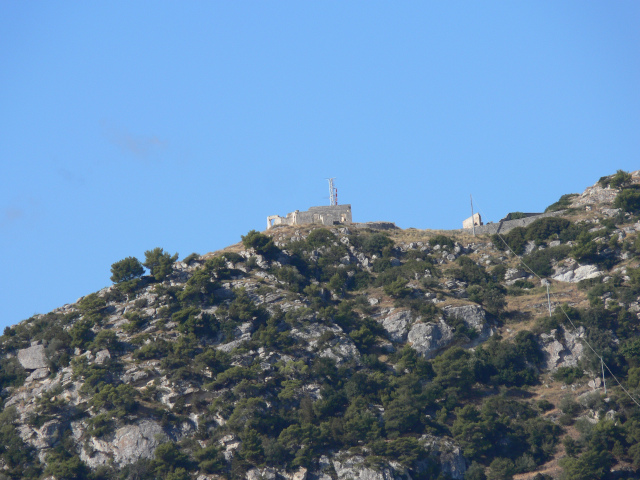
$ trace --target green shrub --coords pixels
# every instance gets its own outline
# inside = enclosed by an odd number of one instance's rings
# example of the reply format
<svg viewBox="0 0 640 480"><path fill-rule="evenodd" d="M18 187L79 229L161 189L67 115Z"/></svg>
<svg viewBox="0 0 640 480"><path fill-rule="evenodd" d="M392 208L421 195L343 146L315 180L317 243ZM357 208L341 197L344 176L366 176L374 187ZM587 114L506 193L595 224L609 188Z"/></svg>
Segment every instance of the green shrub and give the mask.
<svg viewBox="0 0 640 480"><path fill-rule="evenodd" d="M531 289L535 287L535 285L531 282L527 280L521 279L519 279L514 282L513 286L524 289Z"/></svg>
<svg viewBox="0 0 640 480"><path fill-rule="evenodd" d="M568 385L572 384L576 381L584 377L583 370L577 367L560 367L552 374L552 378L557 381L561 381Z"/></svg>
<svg viewBox="0 0 640 480"><path fill-rule="evenodd" d="M200 259L200 255L194 252L186 257L182 260L185 264L189 265L193 262Z"/></svg>
<svg viewBox="0 0 640 480"><path fill-rule="evenodd" d="M97 409L101 409L114 410L115 416L122 416L135 410L137 406L136 397L138 392L130 385L126 384L122 384L115 387L110 384L106 384L97 391L92 398L89 403Z"/></svg>
<svg viewBox="0 0 640 480"><path fill-rule="evenodd" d="M143 264L150 272L156 281L162 281L173 272L173 265L179 257L177 253L172 256L161 248L157 247L152 250L145 251L145 261Z"/></svg>
<svg viewBox="0 0 640 480"><path fill-rule="evenodd" d="M501 235L494 234L491 237L493 243L498 249L503 251L507 249L505 242L512 251L518 255L522 255L525 251L527 241L526 236L526 229L523 227L516 227L505 234Z"/></svg>
<svg viewBox="0 0 640 480"><path fill-rule="evenodd" d="M386 235L381 233L375 233L365 237L362 242L361 248L366 254L371 255L383 256L385 252L389 250L394 244L392 240Z"/></svg>
<svg viewBox="0 0 640 480"><path fill-rule="evenodd" d="M555 236L559 236L562 232L571 226L571 221L562 218L552 217L547 217L536 220L526 228L526 238L539 244Z"/></svg>
<svg viewBox="0 0 640 480"><path fill-rule="evenodd" d="M398 279L388 284L383 287L385 293L393 297L400 298L405 297L411 294L412 289L407 287L408 281L402 278L398 278Z"/></svg>
<svg viewBox="0 0 640 480"><path fill-rule="evenodd" d="M624 187L632 183L632 178L631 174L620 169L613 175L609 176L601 177L598 182L604 189L609 186L612 188L619 188Z"/></svg>
<svg viewBox="0 0 640 480"><path fill-rule="evenodd" d="M555 407L552 403L545 399L542 399L537 402L537 406L542 412L546 412L555 408Z"/></svg>
<svg viewBox="0 0 640 480"><path fill-rule="evenodd" d="M0 393L6 387L22 385L27 376L27 372L20 364L16 357L11 358L0 358Z"/></svg>
<svg viewBox="0 0 640 480"><path fill-rule="evenodd" d="M58 480L74 480L88 478L90 471L88 467L83 463L79 457L63 450L54 450L53 452L47 455L45 462L47 466L44 471L44 475L54 476Z"/></svg>
<svg viewBox="0 0 640 480"><path fill-rule="evenodd" d="M636 213L640 212L640 190L633 188L627 188L619 192L614 201L614 208L620 208L625 212L632 213Z"/></svg>
<svg viewBox="0 0 640 480"><path fill-rule="evenodd" d="M20 418L15 406L10 406L0 412L0 461L3 465L3 469L0 477L3 475L10 479L40 478L41 467L36 450L30 445L24 443L17 430L15 422ZM0 369L1 376L2 369Z"/></svg>
<svg viewBox="0 0 640 480"><path fill-rule="evenodd" d="M218 331L219 325L214 315L213 314L203 313L198 307L188 307L172 314L172 320L178 323L178 331L184 334L192 334L198 337L209 337L213 335Z"/></svg>
<svg viewBox="0 0 640 480"><path fill-rule="evenodd" d="M280 249L275 246L272 238L255 230L251 230L246 236L241 236L242 242L246 249L250 249L253 248L257 254L263 255L266 259L274 259L280 253Z"/></svg>
<svg viewBox="0 0 640 480"><path fill-rule="evenodd" d="M332 234L330 230L323 228L318 228L311 231L306 239L307 243L310 247L314 249L325 246L330 246L336 241L336 237Z"/></svg>
<svg viewBox="0 0 640 480"><path fill-rule="evenodd" d="M105 412L97 415L91 418L87 422L88 426L87 433L93 437L99 438L112 433L115 428L115 423L113 420L113 412Z"/></svg>
<svg viewBox="0 0 640 480"><path fill-rule="evenodd" d="M115 283L119 283L132 280L140 277L144 274L144 270L143 266L137 258L133 257L126 257L126 258L111 265L111 275L110 280Z"/></svg>
<svg viewBox="0 0 640 480"><path fill-rule="evenodd" d="M545 209L545 213L550 212L556 211L568 208L571 206L571 200L579 195L577 194L566 194L562 195L558 201L552 204Z"/></svg>
<svg viewBox="0 0 640 480"><path fill-rule="evenodd" d="M233 252L223 252L222 255L226 260L230 262L235 264L244 262L245 258L241 255L237 253Z"/></svg>
<svg viewBox="0 0 640 480"><path fill-rule="evenodd" d="M95 335L91 328L93 325L93 323L87 320L78 320L69 331L69 334L71 338L71 347L78 348L87 349L89 345L93 339Z"/></svg>
<svg viewBox="0 0 640 480"><path fill-rule="evenodd" d="M553 275L554 271L552 266L553 262L557 262L567 257L571 251L571 247L564 245L560 245L560 246L548 248L541 250L537 250L523 257L523 262L534 272L541 277L547 277Z"/></svg>
<svg viewBox="0 0 640 480"><path fill-rule="evenodd" d="M99 350L108 349L113 350L117 348L119 343L115 332L111 330L101 330L95 337L91 343L89 347L94 352Z"/></svg>
<svg viewBox="0 0 640 480"><path fill-rule="evenodd" d="M440 245L442 247L454 248L454 243L453 239L445 235L439 234L429 239L429 245L432 246Z"/></svg>

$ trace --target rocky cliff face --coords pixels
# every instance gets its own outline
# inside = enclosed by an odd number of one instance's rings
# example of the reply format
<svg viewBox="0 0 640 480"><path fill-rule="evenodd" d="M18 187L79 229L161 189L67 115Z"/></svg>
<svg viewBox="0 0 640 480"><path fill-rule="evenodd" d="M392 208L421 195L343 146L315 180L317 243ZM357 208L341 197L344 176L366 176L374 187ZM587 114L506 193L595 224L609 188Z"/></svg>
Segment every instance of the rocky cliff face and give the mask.
<svg viewBox="0 0 640 480"><path fill-rule="evenodd" d="M482 450L467 428L476 422L496 420L501 407L483 410L489 398L498 397L500 390L528 388L533 393L543 376L569 368L592 373L582 340L591 335L588 308L604 308L637 321L638 298L627 270L635 266L636 217L619 215L614 223L598 212L599 201L612 201L609 194L594 187L576 200L569 227L552 218L541 231L528 227L527 259L551 278L554 308L564 302L580 328L568 325L558 311L549 317L546 289L511 253L498 249L490 237L447 236L430 232L391 230L383 233L369 228L275 228L255 242L174 264L164 280L146 277L114 285L44 315L35 316L7 330L1 339L2 439L10 448L0 449L0 478L194 478L353 479L440 478L462 479L472 463L490 469L492 459L503 457L523 472L533 471L552 457L557 437L541 449L532 437L513 438L518 428L525 429L538 415L545 429L557 428L552 417L543 420L531 402L523 402L520 421L499 420L506 435ZM619 346L627 332L619 329L609 337Z"/></svg>

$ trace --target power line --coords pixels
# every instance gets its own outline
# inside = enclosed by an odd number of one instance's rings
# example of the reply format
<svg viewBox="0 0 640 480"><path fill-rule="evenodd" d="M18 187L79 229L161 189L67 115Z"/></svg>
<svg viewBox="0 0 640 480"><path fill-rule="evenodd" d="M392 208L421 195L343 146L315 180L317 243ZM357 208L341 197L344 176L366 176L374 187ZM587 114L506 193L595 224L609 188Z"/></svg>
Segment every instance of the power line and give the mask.
<svg viewBox="0 0 640 480"><path fill-rule="evenodd" d="M582 340L600 361L603 369L603 384L605 384L605 394L606 392L606 385L604 382L604 368L608 369L607 370L617 383L635 404L640 407L640 402L633 397L627 390L613 373L609 367L604 361L602 356L598 354L589 342L584 337ZM522 257L513 251L499 231L495 232L512 254L518 258L521 264L525 266L529 271L541 281L541 283L546 283L547 289L547 296L549 307L549 315L551 318L551 312L549 292L549 286L551 283L551 279L544 279L537 274L530 266L525 263ZM554 292L550 292L558 302L558 307L562 312L575 330L578 329L562 306L561 301ZM478 206L477 200L476 204L477 210L483 212Z"/></svg>

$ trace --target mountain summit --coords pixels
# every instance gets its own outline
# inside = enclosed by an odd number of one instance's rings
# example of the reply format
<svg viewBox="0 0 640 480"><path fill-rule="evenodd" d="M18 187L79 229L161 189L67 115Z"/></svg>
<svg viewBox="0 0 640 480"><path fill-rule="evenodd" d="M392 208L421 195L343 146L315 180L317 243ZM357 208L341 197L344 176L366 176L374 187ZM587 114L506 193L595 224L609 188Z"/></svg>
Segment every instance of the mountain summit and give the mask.
<svg viewBox="0 0 640 480"><path fill-rule="evenodd" d="M111 265L113 285L57 309L6 328L0 342L0 479L268 479L309 480L638 478L640 465L640 235L640 173L616 172L579 194L564 195L541 216L510 212L501 227L440 231L390 228L390 224L289 225L279 216L264 233L251 231L237 244L207 255L193 254L182 260L160 248L147 251L144 262L130 256Z"/></svg>

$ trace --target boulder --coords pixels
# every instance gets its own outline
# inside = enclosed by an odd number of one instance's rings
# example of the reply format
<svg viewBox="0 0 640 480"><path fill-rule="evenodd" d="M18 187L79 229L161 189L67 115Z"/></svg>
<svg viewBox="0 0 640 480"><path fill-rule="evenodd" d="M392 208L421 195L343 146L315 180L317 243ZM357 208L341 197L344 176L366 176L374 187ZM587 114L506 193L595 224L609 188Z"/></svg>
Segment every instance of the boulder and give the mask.
<svg viewBox="0 0 640 480"><path fill-rule="evenodd" d="M557 330L553 330L548 334L540 334L540 344L543 351L545 366L546 370L554 371L561 367L569 367L576 366L578 362L582 357L584 349L580 339L585 336L585 330L582 326L574 331L564 330L563 335L559 336Z"/></svg>
<svg viewBox="0 0 640 480"><path fill-rule="evenodd" d="M453 339L453 329L441 319L436 323L415 323L409 332L407 338L413 348L420 354L427 358L431 358L435 356L438 351L450 343Z"/></svg>
<svg viewBox="0 0 640 480"><path fill-rule="evenodd" d="M48 368L40 368L35 370L29 375L25 381L28 382L40 380L46 378L49 374L50 372Z"/></svg>
<svg viewBox="0 0 640 480"><path fill-rule="evenodd" d="M249 470L246 474L246 480L276 480L277 476L277 473L275 469L270 467L260 469L256 468Z"/></svg>
<svg viewBox="0 0 640 480"><path fill-rule="evenodd" d="M452 307L448 307L444 309L445 318L457 318L463 320L468 327L473 329L479 334L473 341L474 346L487 340L493 333L486 321L486 314L484 309L478 305L463 305L465 306Z"/></svg>
<svg viewBox="0 0 640 480"><path fill-rule="evenodd" d="M582 280L594 278L604 275L601 271L599 271L597 267L593 265L583 265L585 266L580 266L572 270L573 269L562 271L554 276L552 278L558 281L573 283L576 283Z"/></svg>
<svg viewBox="0 0 640 480"><path fill-rule="evenodd" d="M509 285L513 284L516 280L528 277L527 276L527 272L525 270L516 268L511 268L506 271L504 278L505 283Z"/></svg>
<svg viewBox="0 0 640 480"><path fill-rule="evenodd" d="M378 320L386 331L387 331L391 340L397 342L403 342L407 340L408 328L415 320L412 314L409 310L394 311L381 320Z"/></svg>
<svg viewBox="0 0 640 480"><path fill-rule="evenodd" d="M88 455L83 451L85 459L82 459L90 465L97 466L104 463L103 460L111 457L116 464L122 466L136 462L139 458L153 458L156 447L167 440L167 436L161 426L154 421L148 420L144 420L132 425L127 425L116 430L112 440L108 441L98 439L92 437L89 442L92 449L97 455Z"/></svg>
<svg viewBox="0 0 640 480"><path fill-rule="evenodd" d="M98 364L103 364L110 359L112 358L108 349L104 349L96 353L95 363Z"/></svg>
<svg viewBox="0 0 640 480"><path fill-rule="evenodd" d="M47 358L46 358L44 346L40 344L41 345L33 345L28 348L19 350L17 356L20 363L24 369L31 370L46 368L48 367Z"/></svg>
<svg viewBox="0 0 640 480"><path fill-rule="evenodd" d="M376 470L369 467L365 466L365 462L363 457L358 455L352 456L348 456L343 453L339 453L334 458L332 462L338 480L395 480L400 478L390 466L385 465Z"/></svg>

